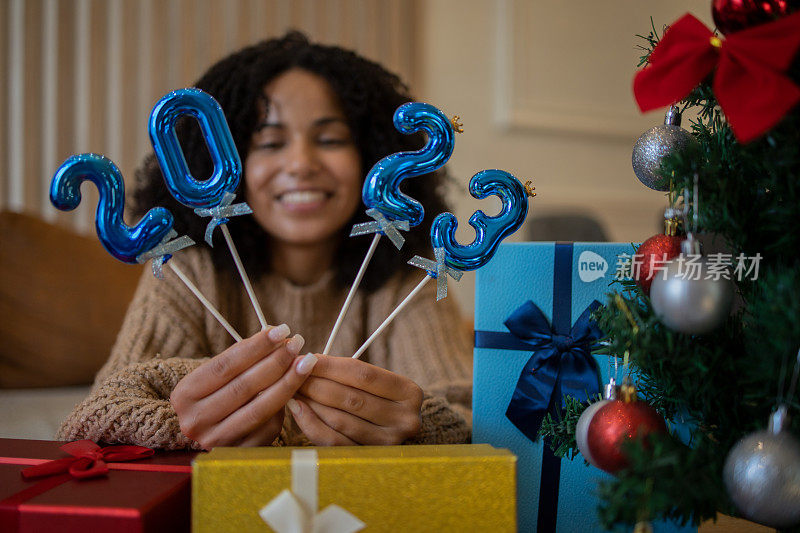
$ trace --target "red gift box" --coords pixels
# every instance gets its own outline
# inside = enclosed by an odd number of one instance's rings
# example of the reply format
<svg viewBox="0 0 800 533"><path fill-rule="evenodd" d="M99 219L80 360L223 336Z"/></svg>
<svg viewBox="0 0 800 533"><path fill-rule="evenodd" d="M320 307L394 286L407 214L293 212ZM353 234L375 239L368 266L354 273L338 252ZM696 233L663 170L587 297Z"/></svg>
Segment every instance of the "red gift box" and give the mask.
<svg viewBox="0 0 800 533"><path fill-rule="evenodd" d="M169 452L159 451L149 457L128 462L114 462L113 458L107 458L108 472L97 477L78 478L66 473L27 480L20 474L25 468L72 456L60 449L64 442L10 439L0 439L0 531L25 533L40 532L107 532L136 533L168 531L190 531L190 488L191 462L197 452Z"/></svg>

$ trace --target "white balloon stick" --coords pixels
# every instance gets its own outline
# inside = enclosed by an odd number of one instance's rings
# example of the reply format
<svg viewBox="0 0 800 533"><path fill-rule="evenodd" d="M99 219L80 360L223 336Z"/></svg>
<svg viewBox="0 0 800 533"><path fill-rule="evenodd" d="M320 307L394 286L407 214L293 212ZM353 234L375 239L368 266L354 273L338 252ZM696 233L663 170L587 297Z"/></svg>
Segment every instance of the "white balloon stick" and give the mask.
<svg viewBox="0 0 800 533"><path fill-rule="evenodd" d="M426 274L422 280L400 303L375 331L355 353L352 358L358 359L370 345L412 299L433 277Z"/></svg>
<svg viewBox="0 0 800 533"><path fill-rule="evenodd" d="M247 292L252 305L258 317L262 330L267 328L267 324L266 319L257 299L249 279L245 271L239 255L226 224L221 224L221 229L231 254L241 278Z"/></svg>
<svg viewBox="0 0 800 533"><path fill-rule="evenodd" d="M350 289L346 299L340 311L325 347L322 353L328 355L339 329L356 293L356 291L366 271L367 267L373 256L382 234L376 232L355 279Z"/></svg>
<svg viewBox="0 0 800 533"><path fill-rule="evenodd" d="M207 300L204 296L179 267L173 262L167 262L163 264L170 267L173 271L186 286L200 301L206 308L229 333L237 342L243 339L231 325L219 312L208 299Z"/></svg>

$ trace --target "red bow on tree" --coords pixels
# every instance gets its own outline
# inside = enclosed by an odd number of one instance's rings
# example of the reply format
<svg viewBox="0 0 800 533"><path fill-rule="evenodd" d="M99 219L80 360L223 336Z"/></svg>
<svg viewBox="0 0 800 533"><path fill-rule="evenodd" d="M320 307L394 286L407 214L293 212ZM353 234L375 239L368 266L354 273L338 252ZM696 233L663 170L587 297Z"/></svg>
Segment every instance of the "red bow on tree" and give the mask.
<svg viewBox="0 0 800 533"><path fill-rule="evenodd" d="M800 45L800 12L773 22L756 26L732 34L723 40L716 36L701 22L689 13L685 15L668 28L649 58L649 65L637 73L634 80L634 94L640 109L646 111L673 104L686 96L716 67L712 89L736 137L742 142L753 140L776 124L800 99L800 89L785 73Z"/></svg>
<svg viewBox="0 0 800 533"><path fill-rule="evenodd" d="M99 476L107 474L109 470L106 461L111 462L127 461L145 458L154 455L154 450L145 447L128 445L101 447L90 440L81 440L68 443L59 448L73 456L71 457L50 461L24 469L21 473L25 479L49 476L67 472L75 478L86 478Z"/></svg>

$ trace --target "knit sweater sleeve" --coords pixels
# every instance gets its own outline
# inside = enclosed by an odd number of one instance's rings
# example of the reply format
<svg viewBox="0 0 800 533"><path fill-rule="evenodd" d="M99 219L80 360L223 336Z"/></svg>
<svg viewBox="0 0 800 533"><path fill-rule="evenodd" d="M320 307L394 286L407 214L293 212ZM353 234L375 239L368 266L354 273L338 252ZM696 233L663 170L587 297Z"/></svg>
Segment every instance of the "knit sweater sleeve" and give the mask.
<svg viewBox="0 0 800 533"><path fill-rule="evenodd" d="M112 443L132 444L162 449L200 449L199 445L181 433L178 418L169 401L170 394L180 379L200 365L204 359L169 358L165 359L154 359L129 365L111 375L82 402L73 411L63 423L56 436L57 440L87 439Z"/></svg>
<svg viewBox="0 0 800 533"><path fill-rule="evenodd" d="M422 431L412 442L416 444L468 443L471 437L472 367L472 349L469 330L461 316L456 303L452 297L436 301L436 282L427 284L396 320L388 337L388 369L408 377L417 383L425 393L422 406ZM419 282L418 277L402 284L397 298L401 299Z"/></svg>

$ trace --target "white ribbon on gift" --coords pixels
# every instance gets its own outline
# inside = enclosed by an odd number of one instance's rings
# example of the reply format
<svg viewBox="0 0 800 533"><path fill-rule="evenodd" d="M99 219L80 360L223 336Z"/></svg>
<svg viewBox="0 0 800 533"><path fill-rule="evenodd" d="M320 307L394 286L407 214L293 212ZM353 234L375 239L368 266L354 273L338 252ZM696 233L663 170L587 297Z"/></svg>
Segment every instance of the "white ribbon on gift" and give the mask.
<svg viewBox="0 0 800 533"><path fill-rule="evenodd" d="M364 528L366 524L338 505L332 504L318 512L318 455L316 450L293 450L291 462L292 474L292 489L283 491L259 511L261 518L278 533L354 533Z"/></svg>

